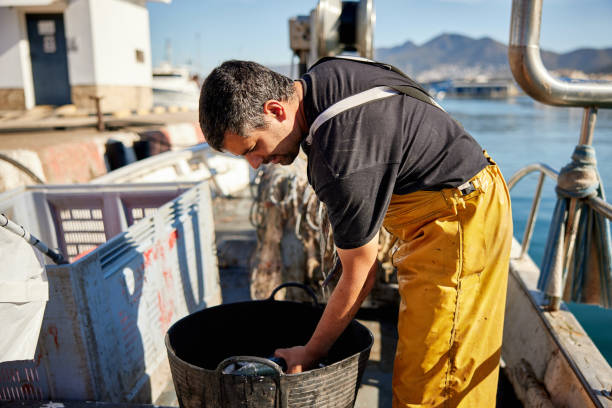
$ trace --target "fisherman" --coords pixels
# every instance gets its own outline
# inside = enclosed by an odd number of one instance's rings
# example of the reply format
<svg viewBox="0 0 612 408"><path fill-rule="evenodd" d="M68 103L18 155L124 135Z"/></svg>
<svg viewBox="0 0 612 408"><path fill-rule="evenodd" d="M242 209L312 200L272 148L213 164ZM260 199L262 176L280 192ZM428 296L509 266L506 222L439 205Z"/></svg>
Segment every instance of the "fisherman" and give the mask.
<svg viewBox="0 0 612 408"><path fill-rule="evenodd" d="M302 147L308 158L308 179L319 199L326 205L343 271L311 339L305 344L274 352L286 360L289 374L308 370L323 358L354 316L373 286L377 269L378 233L382 225L400 240L392 259L397 270L401 300L398 322L398 340L393 373L393 407L439 406L494 407L500 358L512 225L509 193L499 168L474 139L414 82L392 66L365 60L324 57L296 82L253 62L229 60L214 69L206 79L201 90L199 118L206 139L213 148L245 157L253 168L269 163L291 165Z"/></svg>

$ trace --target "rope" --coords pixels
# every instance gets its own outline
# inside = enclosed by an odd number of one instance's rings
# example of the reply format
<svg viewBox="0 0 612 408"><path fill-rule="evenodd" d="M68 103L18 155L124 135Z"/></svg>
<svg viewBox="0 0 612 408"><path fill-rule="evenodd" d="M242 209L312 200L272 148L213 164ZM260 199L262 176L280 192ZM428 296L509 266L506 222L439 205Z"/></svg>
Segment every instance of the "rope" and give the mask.
<svg viewBox="0 0 612 408"><path fill-rule="evenodd" d="M31 170L27 167L21 163L2 153L0 153L0 160L6 161L14 166L26 174L34 181L38 184L45 184L45 182L41 179Z"/></svg>
<svg viewBox="0 0 612 408"><path fill-rule="evenodd" d="M567 198L585 198L597 194L598 188L600 184L596 164L595 151L592 146L586 145L577 145L572 156L572 162L561 169L557 181L556 191L559 196Z"/></svg>
<svg viewBox="0 0 612 408"><path fill-rule="evenodd" d="M588 303L596 303L608 308L612 308L612 266L610 229L608 219L588 206L586 200L590 197L598 197L605 201L604 192L596 165L595 151L591 145L577 145L572 156L572 162L562 168L557 181L556 191L558 198L552 218L537 287L550 297L570 301Z"/></svg>
<svg viewBox="0 0 612 408"><path fill-rule="evenodd" d="M277 230L276 236L284 236L286 226L291 226L296 238L303 244L306 250L306 261L307 269L304 281L318 288L321 282L325 281L328 276L328 271L333 269L337 262L334 256L336 252L331 234L331 230L325 209L308 183L305 168L306 163L298 159L293 165L285 167L275 166L263 166L262 171L258 173L259 180L256 191L253 192L253 203L251 209L250 219L257 232L258 241L255 256L260 255L265 245L280 245L280 242L264 242L271 228ZM253 262L252 274L251 278L252 282L258 279L260 273L262 279L269 279L263 270L267 265L257 262ZM269 221L269 215L272 207L276 208L280 214L280 224ZM279 260L274 265L280 264L282 269L283 262ZM320 275L319 280L313 275Z"/></svg>

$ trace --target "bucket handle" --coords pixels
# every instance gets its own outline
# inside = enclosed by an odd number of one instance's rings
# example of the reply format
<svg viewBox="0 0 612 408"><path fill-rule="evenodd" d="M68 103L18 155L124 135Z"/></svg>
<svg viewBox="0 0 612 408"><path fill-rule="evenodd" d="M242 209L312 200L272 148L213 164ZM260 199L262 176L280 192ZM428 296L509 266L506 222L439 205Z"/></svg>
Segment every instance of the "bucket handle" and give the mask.
<svg viewBox="0 0 612 408"><path fill-rule="evenodd" d="M283 399L284 394L281 385L281 376L284 375L281 367L270 359L253 356L233 356L227 358L219 363L216 369L216 374L220 381L221 398L224 399L223 377L227 375L233 375L223 373L223 370L232 363L241 362L252 362L266 365L272 368L275 372L274 379L278 396L275 406L279 408L285 408L287 405L287 401ZM280 289L280 285L279 287L276 289Z"/></svg>
<svg viewBox="0 0 612 408"><path fill-rule="evenodd" d="M218 374L224 374L223 371L226 367L233 363L242 362L247 362L258 363L266 365L270 367L275 371L275 375L279 377L283 374L282 368L277 364L269 359L253 356L233 356L227 358L219 363L216 369Z"/></svg>
<svg viewBox="0 0 612 408"><path fill-rule="evenodd" d="M298 282L287 282L280 285L273 290L270 296L267 300L272 301L274 300L274 297L278 291L284 288L289 287L298 287L302 289L308 293L312 297L314 306L318 308L319 304L317 298L313 290L308 286Z"/></svg>

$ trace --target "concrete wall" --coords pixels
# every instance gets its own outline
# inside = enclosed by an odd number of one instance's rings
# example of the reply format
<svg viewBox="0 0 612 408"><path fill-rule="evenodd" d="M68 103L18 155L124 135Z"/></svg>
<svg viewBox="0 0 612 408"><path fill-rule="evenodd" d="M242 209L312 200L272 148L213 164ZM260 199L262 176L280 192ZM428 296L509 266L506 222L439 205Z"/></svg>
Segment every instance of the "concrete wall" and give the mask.
<svg viewBox="0 0 612 408"><path fill-rule="evenodd" d="M144 6L123 0L71 0L65 11L66 34L69 50L69 73L71 85L108 85L151 86L151 59L148 10ZM137 61L137 50L141 52L143 60Z"/></svg>
<svg viewBox="0 0 612 408"><path fill-rule="evenodd" d="M0 8L0 73L0 109L22 109L33 106L33 95L32 93L27 99L25 90L29 89L31 94L32 92L31 71L29 60L29 49L26 38L23 17L17 10L10 8Z"/></svg>
<svg viewBox="0 0 612 408"><path fill-rule="evenodd" d="M102 2L98 0L88 0L91 8L91 26L93 42L96 83L100 85L114 85L151 86L151 61L149 23L149 16L146 7L122 0L106 0ZM137 51L141 52L143 58L142 62L137 61Z"/></svg>
<svg viewBox="0 0 612 408"><path fill-rule="evenodd" d="M21 40L19 21L19 15L15 9L5 8L0 8L0 71L3 73L0 76L0 88L23 88L23 79L21 75L22 69L19 48L19 44Z"/></svg>
<svg viewBox="0 0 612 408"><path fill-rule="evenodd" d="M68 53L68 66L70 83L72 86L77 85L91 85L95 83L95 65L93 49L93 42L91 30L91 17L90 0L71 0L64 12L64 20Z"/></svg>
<svg viewBox="0 0 612 408"><path fill-rule="evenodd" d="M93 109L94 103L89 96L103 96L101 104L103 111L113 111L129 109L147 109L152 107L150 38L148 10L141 4L123 0L71 0L65 12L66 32L69 51L69 73L72 90L71 95L74 104L82 108Z"/></svg>
<svg viewBox="0 0 612 408"><path fill-rule="evenodd" d="M102 96L102 110L107 112L129 109L149 109L152 105L150 40L148 11L142 4L121 0L71 0L65 12L66 33L69 51L69 73L73 103L81 108L94 109L94 103L90 96Z"/></svg>
<svg viewBox="0 0 612 408"><path fill-rule="evenodd" d="M91 110L95 109L95 101L89 96L102 96L101 105L102 112L120 112L136 110L147 110L152 107L153 99L151 87L140 86L118 85L73 85L71 88L71 96L73 103L78 107Z"/></svg>

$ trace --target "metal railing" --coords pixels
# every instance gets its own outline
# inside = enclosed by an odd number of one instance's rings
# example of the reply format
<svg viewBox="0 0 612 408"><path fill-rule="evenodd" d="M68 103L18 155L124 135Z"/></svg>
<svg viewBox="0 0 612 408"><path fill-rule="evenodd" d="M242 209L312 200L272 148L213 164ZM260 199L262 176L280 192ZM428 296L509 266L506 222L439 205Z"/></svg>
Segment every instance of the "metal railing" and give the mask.
<svg viewBox="0 0 612 408"><path fill-rule="evenodd" d="M523 257L528 251L530 244L540 203L543 184L547 176L556 181L558 176L558 172L546 164L536 163L524 167L515 173L508 182L509 191L521 180L526 176L534 172L540 172L538 183L532 204L521 244L521 250L520 257Z"/></svg>
<svg viewBox="0 0 612 408"><path fill-rule="evenodd" d="M526 176L532 173L536 172L540 173L536 190L532 203L529 216L527 220L525 230L521 244L521 250L520 257L522 257L528 252L534 229L536 219L540 204L543 184L547 176L556 182L559 173L551 167L542 163L534 163L526 166L517 171L508 181L509 191L521 180ZM584 199L585 203L595 211L612 221L612 204L608 203L600 198L594 196Z"/></svg>

